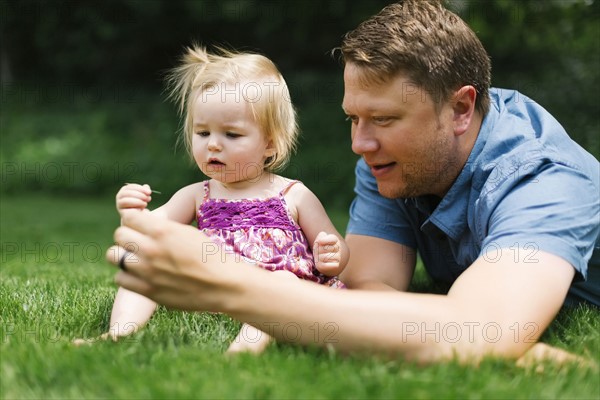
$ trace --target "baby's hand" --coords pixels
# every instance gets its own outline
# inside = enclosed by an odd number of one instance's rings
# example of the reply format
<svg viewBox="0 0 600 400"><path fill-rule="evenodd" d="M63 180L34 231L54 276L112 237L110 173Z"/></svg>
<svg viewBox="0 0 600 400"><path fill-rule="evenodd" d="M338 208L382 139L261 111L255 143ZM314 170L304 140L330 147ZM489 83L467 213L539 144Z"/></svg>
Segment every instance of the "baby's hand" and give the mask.
<svg viewBox="0 0 600 400"><path fill-rule="evenodd" d="M142 185L136 184L127 184L119 190L116 196L116 207L120 214L122 210L129 209L134 209L145 210L151 199L151 190L150 186L146 184Z"/></svg>
<svg viewBox="0 0 600 400"><path fill-rule="evenodd" d="M313 254L315 262L315 266L322 274L329 276L334 276L338 274L340 265L341 255L340 239L335 234L328 234L324 232L320 232L317 236L313 245Z"/></svg>

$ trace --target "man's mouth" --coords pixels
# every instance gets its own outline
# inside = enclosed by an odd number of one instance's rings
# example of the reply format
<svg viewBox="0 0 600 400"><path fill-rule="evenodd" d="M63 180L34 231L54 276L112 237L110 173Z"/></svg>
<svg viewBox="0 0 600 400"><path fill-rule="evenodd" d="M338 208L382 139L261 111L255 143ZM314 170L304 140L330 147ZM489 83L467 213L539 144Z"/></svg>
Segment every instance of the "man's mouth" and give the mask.
<svg viewBox="0 0 600 400"><path fill-rule="evenodd" d="M392 162L391 163L383 164L375 164L371 165L371 169L378 170L380 170L391 166L396 163Z"/></svg>
<svg viewBox="0 0 600 400"><path fill-rule="evenodd" d="M391 170L396 164L395 162L389 162L391 163L381 164L369 164L372 175L376 177L381 176L385 174Z"/></svg>

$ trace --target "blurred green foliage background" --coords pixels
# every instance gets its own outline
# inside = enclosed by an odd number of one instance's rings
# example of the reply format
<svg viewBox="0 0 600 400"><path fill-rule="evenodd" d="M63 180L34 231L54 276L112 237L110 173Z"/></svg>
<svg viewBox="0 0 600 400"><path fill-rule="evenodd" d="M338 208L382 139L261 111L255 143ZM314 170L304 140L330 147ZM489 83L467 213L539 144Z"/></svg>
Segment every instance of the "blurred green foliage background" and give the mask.
<svg viewBox="0 0 600 400"><path fill-rule="evenodd" d="M71 195L114 193L125 182L144 182L163 192L164 200L178 188L202 177L180 146L176 146L179 122L174 105L166 103L163 82L164 72L175 65L183 47L195 42L263 53L275 61L288 81L293 100L298 109L302 134L299 150L283 174L302 179L319 196L327 207L346 208L352 198L353 170L356 157L350 150L349 127L340 108L343 92L341 64L330 56L331 49L339 45L343 34L390 2L378 0L219 0L149 0L49 1L0 1L1 96L0 101L0 162L2 170L0 192L3 196L26 191L41 191ZM463 0L448 3L478 34L492 58L494 86L517 89L541 103L563 124L571 136L598 158L600 154L600 3L592 0Z"/></svg>

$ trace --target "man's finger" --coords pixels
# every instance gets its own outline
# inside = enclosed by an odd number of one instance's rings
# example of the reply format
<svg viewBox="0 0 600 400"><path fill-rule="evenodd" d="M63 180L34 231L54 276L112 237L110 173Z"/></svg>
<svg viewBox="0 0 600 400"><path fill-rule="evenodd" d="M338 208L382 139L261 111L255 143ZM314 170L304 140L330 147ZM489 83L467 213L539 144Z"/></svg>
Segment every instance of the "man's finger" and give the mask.
<svg viewBox="0 0 600 400"><path fill-rule="evenodd" d="M169 222L163 218L153 215L147 210L141 211L133 209L121 210L122 223L123 225L131 228L134 230L144 234L151 235L155 234L157 230L165 224Z"/></svg>
<svg viewBox="0 0 600 400"><path fill-rule="evenodd" d="M113 237L116 244L128 251L137 255L142 258L143 256L143 249L152 248L153 240L149 237L138 231L127 226L120 226L115 231ZM133 213L141 214L140 210L135 210Z"/></svg>
<svg viewBox="0 0 600 400"><path fill-rule="evenodd" d="M124 264L124 268L129 269L134 265L140 263L140 258L136 253L137 245L133 243L124 247L117 245L110 247L107 251L106 255L106 259L111 263L118 266L122 261Z"/></svg>
<svg viewBox="0 0 600 400"><path fill-rule="evenodd" d="M126 289L137 293L149 298L151 298L152 290L152 286L147 282L140 277L131 274L123 271L119 271L115 277L115 281L117 285Z"/></svg>

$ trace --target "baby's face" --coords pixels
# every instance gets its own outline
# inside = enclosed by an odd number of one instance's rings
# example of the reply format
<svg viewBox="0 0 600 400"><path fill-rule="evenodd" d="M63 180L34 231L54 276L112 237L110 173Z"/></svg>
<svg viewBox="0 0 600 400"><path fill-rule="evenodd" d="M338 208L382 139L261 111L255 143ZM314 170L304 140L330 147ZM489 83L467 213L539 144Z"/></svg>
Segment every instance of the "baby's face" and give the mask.
<svg viewBox="0 0 600 400"><path fill-rule="evenodd" d="M192 145L193 156L197 164L203 173L209 177L225 183L232 183L257 179L263 173L265 160L275 153L265 134L253 117L251 106L247 100L255 98L256 92L256 86L251 84L238 83L221 83L207 88L198 94L192 107L193 128Z"/></svg>

